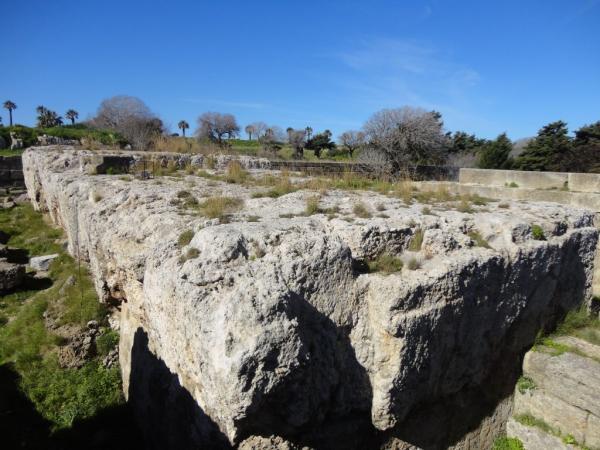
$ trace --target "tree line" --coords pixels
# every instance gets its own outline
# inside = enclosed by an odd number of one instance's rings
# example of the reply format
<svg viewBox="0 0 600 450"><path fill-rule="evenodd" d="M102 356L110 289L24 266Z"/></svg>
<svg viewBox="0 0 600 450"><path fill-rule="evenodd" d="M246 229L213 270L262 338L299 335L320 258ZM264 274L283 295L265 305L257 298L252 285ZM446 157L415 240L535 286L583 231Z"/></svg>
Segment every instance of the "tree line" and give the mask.
<svg viewBox="0 0 600 450"><path fill-rule="evenodd" d="M348 130L340 134L335 142L331 130L316 132L309 126L297 129L290 127L286 129L260 121L247 124L243 129L249 141L257 141L265 153L274 155L286 144L293 149L294 158L304 158L304 150L311 150L316 157L344 155L374 166L385 172L392 172L416 165L441 165L472 166L491 169L600 172L600 121L581 127L570 137L566 122L556 121L542 127L536 136L528 141L517 155L515 145L504 132L494 139L484 139L462 131L450 132L445 131L441 112L406 106L401 108L381 110L375 113L365 122L360 130ZM149 149L156 138L167 134L164 124L143 101L135 97L121 95L103 100L94 117L85 122L85 126L117 132L136 149ZM233 114L206 111L198 117L195 138L201 141L209 141L221 147L228 146L231 139L240 137L242 129ZM40 105L36 110L38 128L49 128L63 125L64 119L54 111ZM18 107L13 101L5 101L3 107L9 111L10 126L13 126L13 111ZM191 125L182 119L177 125L184 138ZM74 125L79 113L70 108L64 115Z"/></svg>

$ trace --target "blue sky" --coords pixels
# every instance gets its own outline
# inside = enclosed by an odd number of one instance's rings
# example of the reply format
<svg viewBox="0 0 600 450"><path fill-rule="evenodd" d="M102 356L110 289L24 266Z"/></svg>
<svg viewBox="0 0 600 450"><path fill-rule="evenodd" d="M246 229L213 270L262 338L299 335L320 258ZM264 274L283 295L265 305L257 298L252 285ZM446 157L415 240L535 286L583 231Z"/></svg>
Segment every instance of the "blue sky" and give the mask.
<svg viewBox="0 0 600 450"><path fill-rule="evenodd" d="M93 115L102 99L121 93L140 97L174 130L178 121L185 118L194 128L198 115L207 110L233 113L242 126L258 119L284 128L312 126L316 130L331 129L335 134L358 127L378 109L411 105L442 111L447 130L464 130L489 138L505 131L514 139L532 135L544 124L559 119L567 121L571 129L600 119L600 0L440 1L347 0L343 1L132 1L92 0L48 2L22 0L2 3L3 37L0 41L0 101L11 98L19 107L14 113L16 123L34 124L36 106L42 104L63 114L69 107L79 111L81 120ZM8 112L3 109L0 113L7 124Z"/></svg>

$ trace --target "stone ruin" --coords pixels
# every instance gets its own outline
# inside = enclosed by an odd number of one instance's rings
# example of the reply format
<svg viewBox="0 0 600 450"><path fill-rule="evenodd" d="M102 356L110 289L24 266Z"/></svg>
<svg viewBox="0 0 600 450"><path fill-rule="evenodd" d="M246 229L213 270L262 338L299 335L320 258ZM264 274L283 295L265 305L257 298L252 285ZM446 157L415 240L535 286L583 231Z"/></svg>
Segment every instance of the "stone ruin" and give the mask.
<svg viewBox="0 0 600 450"><path fill-rule="evenodd" d="M28 149L23 155L25 182L35 208L45 212L67 233L70 252L86 258L100 299L111 306L120 335L119 355L126 397L136 413L149 448L346 448L351 449L490 448L494 437L501 433L510 413L510 399L525 351L532 345L539 330L549 328L569 310L590 301L594 261L598 235L592 211L553 203L518 201L474 205L468 212L444 205L428 205L374 192L333 190L322 192L304 189L277 197L265 194L265 186L233 184L188 174L145 181L107 175L88 175L92 154L84 151ZM200 205L209 198L236 198L238 207L215 219L184 206L183 198L194 197ZM390 273L367 270L367 265L385 253L403 260L404 268ZM307 215L306 201L320 194L317 211ZM360 203L370 214L355 214ZM543 231L544 241L534 231L534 225Z"/></svg>

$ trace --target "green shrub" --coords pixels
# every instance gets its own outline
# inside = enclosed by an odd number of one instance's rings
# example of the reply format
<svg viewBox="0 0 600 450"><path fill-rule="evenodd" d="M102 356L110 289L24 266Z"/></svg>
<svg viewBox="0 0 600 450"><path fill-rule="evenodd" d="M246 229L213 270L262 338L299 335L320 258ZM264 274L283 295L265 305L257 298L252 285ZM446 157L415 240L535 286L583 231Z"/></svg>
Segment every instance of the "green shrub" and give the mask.
<svg viewBox="0 0 600 450"><path fill-rule="evenodd" d="M503 436L498 438L494 441L493 450L525 450L523 443L517 438Z"/></svg>
<svg viewBox="0 0 600 450"><path fill-rule="evenodd" d="M535 389L536 386L534 381L530 378L525 376L522 376L518 379L517 384L517 388L521 394L525 394L526 392L530 390Z"/></svg>
<svg viewBox="0 0 600 450"><path fill-rule="evenodd" d="M543 229L539 225L535 224L534 223L531 227L531 231L533 239L536 240L545 241L546 239Z"/></svg>

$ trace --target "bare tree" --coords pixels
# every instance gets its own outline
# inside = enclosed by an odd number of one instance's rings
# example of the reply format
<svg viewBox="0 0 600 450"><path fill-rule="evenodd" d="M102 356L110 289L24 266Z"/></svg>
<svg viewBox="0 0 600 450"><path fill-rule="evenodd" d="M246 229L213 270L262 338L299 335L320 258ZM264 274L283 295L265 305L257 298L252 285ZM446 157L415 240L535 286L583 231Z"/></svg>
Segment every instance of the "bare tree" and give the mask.
<svg viewBox="0 0 600 450"><path fill-rule="evenodd" d="M251 124L250 124L245 127L245 131L248 135L248 139L251 140L252 140L252 135L255 134L256 130L254 126Z"/></svg>
<svg viewBox="0 0 600 450"><path fill-rule="evenodd" d="M397 109L384 109L374 114L365 124L363 128L368 144L372 149L383 154L391 164L392 169L396 170L419 164L439 164L445 160L448 139L444 132L440 114L434 111L426 111L420 108L404 107Z"/></svg>
<svg viewBox="0 0 600 450"><path fill-rule="evenodd" d="M100 105L97 112L96 117L91 120L96 127L117 130L121 130L125 122L129 122L132 118L145 119L153 119L155 116L145 103L140 98L124 95L119 95L103 100Z"/></svg>
<svg viewBox="0 0 600 450"><path fill-rule="evenodd" d="M157 118L147 119L135 117L131 117L122 124L122 134L131 144L134 149L148 149L156 138L164 132L162 121Z"/></svg>
<svg viewBox="0 0 600 450"><path fill-rule="evenodd" d="M288 132L289 142L294 150L294 157L300 159L303 157L304 148L306 143L306 130L292 130Z"/></svg>
<svg viewBox="0 0 600 450"><path fill-rule="evenodd" d="M222 145L224 137L232 138L239 133L240 129L234 116L230 114L223 114L216 112L205 112L198 119L198 130L196 132L198 139L208 139Z"/></svg>
<svg viewBox="0 0 600 450"><path fill-rule="evenodd" d="M261 121L256 121L258 122L254 122L250 125L254 127L256 137L259 138L264 135L266 131L269 127L267 124Z"/></svg>
<svg viewBox="0 0 600 450"><path fill-rule="evenodd" d="M91 122L94 126L101 128L114 130L123 136L134 148L145 150L150 146L155 138L164 132L164 128L161 120L156 117L143 101L138 98L130 96L120 95L103 100L98 110L96 115Z"/></svg>
<svg viewBox="0 0 600 450"><path fill-rule="evenodd" d="M265 131L263 135L258 138L258 142L259 141L263 150L268 153L274 154L281 149L280 141L277 140L274 129L269 126Z"/></svg>
<svg viewBox="0 0 600 450"><path fill-rule="evenodd" d="M341 134L338 139L341 146L343 146L348 152L351 157L352 157L355 151L363 147L366 141L364 132L360 131L349 130Z"/></svg>

